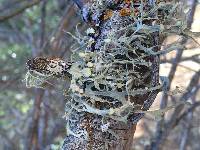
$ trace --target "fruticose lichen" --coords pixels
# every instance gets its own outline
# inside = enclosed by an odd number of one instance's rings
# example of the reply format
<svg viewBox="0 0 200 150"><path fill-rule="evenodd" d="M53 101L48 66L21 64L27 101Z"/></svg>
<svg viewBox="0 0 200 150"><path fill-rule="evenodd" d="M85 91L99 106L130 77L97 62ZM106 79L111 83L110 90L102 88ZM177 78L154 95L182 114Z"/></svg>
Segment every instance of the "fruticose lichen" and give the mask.
<svg viewBox="0 0 200 150"><path fill-rule="evenodd" d="M139 2L132 1L122 2L118 7L126 9L127 13L124 15L118 10L109 9L108 7L109 1L96 1L91 5L87 4L88 10L92 15L91 20L97 20L94 23L94 28L90 28L86 31L87 35L78 37L73 36L77 41L81 45L76 47L73 51L71 61L75 62L70 69L70 73L72 77L70 89L72 92L72 98L66 108L66 112L73 112L70 110L75 110L79 112L86 112L110 118L119 121L127 122L129 117L134 113L134 111L146 109L144 104L153 102L144 101L139 103L133 100L138 96L152 93L160 90L164 87L158 83L158 79L153 79L153 74L159 74L155 70L157 63L152 61L153 57L157 57L170 51L179 48L183 46L176 43L171 44L169 47L159 52L161 46L159 42L158 36L168 33L169 29L172 32L183 31L187 26L177 18L178 14L177 8L179 4L175 4L171 2L160 2L155 5L146 2L138 1ZM104 18L107 14L105 12L106 8L112 11L112 15L106 20L100 21L99 18L104 11ZM97 28L101 25L100 29Z"/></svg>
<svg viewBox="0 0 200 150"><path fill-rule="evenodd" d="M170 34L182 34L187 28L181 13L179 5L183 5L172 1L157 1L151 0L147 1L133 0L119 0L115 1L109 0L94 0L85 4L82 10L83 19L91 25L86 31L86 35L81 35L77 29L76 35L69 34L78 42L73 45L71 59L72 65L68 72L71 74L71 83L69 91L71 98L67 100L65 117L67 122L67 129L68 137L65 142L68 143L62 149L86 149L83 145L87 145L89 140L94 147L89 147L92 149L106 149L110 142L117 143L120 139L119 134L121 131L114 132L111 128L136 123L144 114L149 108L153 102L158 92L166 88L167 84L159 84L159 56L177 48L183 48L181 44L173 43L166 47L161 52L162 46L162 39ZM73 144L75 141L80 143Z"/></svg>
<svg viewBox="0 0 200 150"><path fill-rule="evenodd" d="M101 141L117 141L120 139L118 132L113 132L109 127L117 126L117 122L132 123L136 123L146 112L152 114L158 119L162 114L168 110L147 111L153 102L158 92L162 90L166 91L168 84L159 84L159 56L167 53L173 50L182 48L184 47L176 42L169 45L163 49L161 44L163 38L171 34L181 34L187 29L179 7L180 3L169 2L137 1L126 1L120 3L115 9L109 5L109 1L98 1L86 5L84 9L90 16L91 27L86 31L87 35L82 37L78 31L79 37L73 36L80 45L75 47L71 58L74 63L69 71L72 76L70 89L71 91L71 98L66 105L67 121L67 129L68 133L78 138L82 138L87 141L91 141L88 128L84 128L70 125L78 124L77 120L81 118L79 115L88 116L85 114L93 114L93 120L89 120L93 134L92 139L101 139L102 134L111 136L108 140L107 138ZM106 145L104 142L103 147L99 145L99 149L105 149ZM99 120L104 120L104 123L99 122ZM69 138L65 141L70 143ZM70 148L69 143L67 148L66 149ZM84 17L88 16L84 14Z"/></svg>

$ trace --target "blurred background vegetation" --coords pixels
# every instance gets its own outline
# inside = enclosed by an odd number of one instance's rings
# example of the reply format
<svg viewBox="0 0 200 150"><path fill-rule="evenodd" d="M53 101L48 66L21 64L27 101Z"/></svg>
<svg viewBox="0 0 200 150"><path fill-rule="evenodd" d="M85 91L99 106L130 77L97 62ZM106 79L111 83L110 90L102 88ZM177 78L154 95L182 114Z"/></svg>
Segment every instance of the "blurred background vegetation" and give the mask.
<svg viewBox="0 0 200 150"><path fill-rule="evenodd" d="M56 81L52 81L56 88L46 89L47 90L31 88L27 89L24 80L27 71L25 66L27 59L37 56L58 56L67 59L69 58L70 50L70 46L73 41L64 31L68 31L73 32L77 23L81 22L81 18L78 17L78 12L70 0L65 0L13 0L0 0L0 80L0 149L3 150L39 149L57 149L66 135L64 118L63 120L65 101L62 89L63 84Z"/></svg>
<svg viewBox="0 0 200 150"><path fill-rule="evenodd" d="M0 0L0 150L20 150L39 149L43 150L58 149L66 135L65 126L65 122L62 117L64 114L64 107L67 100L63 95L63 90L69 84L54 80L50 82L55 86L46 89L26 88L24 81L26 70L25 66L27 59L37 56L56 56L68 60L70 56L70 47L74 42L72 38L63 31L68 31L74 34L75 26L79 23L80 32L86 28L79 16L79 13L73 3L69 0ZM179 61L180 64L176 71L175 77L172 83L172 89L176 88L176 86L180 86L186 89L195 73L200 70L199 61L200 50L195 42L190 39L186 41L186 47L190 50L185 50ZM134 148L139 150L144 148L145 144L148 145L154 135L156 122L147 117L140 122L136 134ZM163 147L163 149L179 149L181 139L183 124L180 127L175 129L181 134L171 133L170 136L171 139ZM200 120L194 121L196 126L195 131L191 130L189 133L190 138L195 137L194 142L191 140L185 148L197 150L200 146L198 141L200 138ZM168 74L173 63L173 58L176 58L176 52L173 52L162 58L162 64L167 63L160 68L164 76ZM197 92L192 97L195 101L199 101L199 86ZM172 103L182 96L169 96ZM197 17L197 22L194 28L199 32L199 17ZM155 102L155 107L158 107L161 96L158 96L157 102ZM199 85L199 76L196 83L194 87ZM200 41L200 37L196 37L196 41ZM195 9L200 10L199 4ZM193 114L197 115L198 111Z"/></svg>

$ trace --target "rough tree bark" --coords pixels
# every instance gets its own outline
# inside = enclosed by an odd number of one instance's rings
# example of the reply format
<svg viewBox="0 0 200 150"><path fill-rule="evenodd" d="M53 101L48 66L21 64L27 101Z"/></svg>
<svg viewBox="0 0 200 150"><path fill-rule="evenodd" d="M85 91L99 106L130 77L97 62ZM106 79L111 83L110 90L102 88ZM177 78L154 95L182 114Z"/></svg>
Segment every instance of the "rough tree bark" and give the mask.
<svg viewBox="0 0 200 150"><path fill-rule="evenodd" d="M134 0L93 0L87 1L73 0L81 10L82 19L90 26L86 31L86 36L80 34L77 26L75 36L68 32L77 42L72 48L71 62L64 61L59 58L35 58L27 61L27 67L29 71L26 76L27 82L34 86L41 86L40 83L35 82L35 79L40 78L44 81L51 77L64 78L70 75L71 82L69 90L70 96L66 95L67 99L65 114L66 122L67 134L62 147L63 150L86 150L90 149L101 150L126 150L131 149L133 138L137 123L147 111L152 104L159 91L164 90L167 92L167 81L159 84L159 56L175 49L179 50L183 45L177 42L171 44L160 51L162 41L164 37L170 34L186 35L188 31L186 22L179 20L184 16L180 10L183 5L179 3L169 0L158 1L150 0L146 1ZM162 116L167 109L154 112L155 117ZM152 114L152 111L147 112Z"/></svg>
<svg viewBox="0 0 200 150"><path fill-rule="evenodd" d="M153 29L155 21L154 17L157 12L153 12L150 17L141 19L142 13L149 11L157 4L151 0L143 2L142 1L116 0L103 0L98 1L92 0L88 2L83 2L78 0L74 0L78 5L82 12L82 16L86 23L91 27L88 36L89 40L92 41L86 48L85 52L88 54L95 53L98 61L102 61L102 57L110 60L111 65L107 69L104 67L110 63L106 59L106 63L102 63L103 67L103 71L111 72L111 76L117 76L117 70L119 70L119 74L127 74L128 78L121 88L117 87L116 91L107 89L107 91L104 91L107 85L98 84L99 88L98 90L91 81L85 80L82 88L85 92L75 91L73 97L77 103L72 104L73 100L69 103L71 109L66 110L71 112L67 116L67 122L68 134L61 149L66 150L78 149L83 150L93 149L98 150L127 150L131 149L133 138L135 132L137 121L143 117L144 113L134 113L138 110L147 111L151 105L160 89L158 88L159 84L159 56L154 54L158 51L160 47L158 29ZM125 93L125 104L123 104L123 100L117 100L112 97L116 97L121 93ZM118 108L120 109L121 118L110 110ZM84 107L90 108L91 105L96 110L88 109L84 111L79 111ZM150 52L145 52L146 48L152 48ZM117 80L112 80L112 84L116 84ZM108 113L103 114L104 110L109 110ZM106 125L107 125L106 130L101 128ZM89 63L85 59L83 63ZM93 94L96 92L101 94ZM94 101L90 103L92 98ZM95 98L100 100L95 101ZM108 80L104 79L106 83ZM126 103L130 105L127 107ZM87 96L88 92L90 96ZM118 101L115 103L112 101ZM124 106L124 112L122 110ZM154 89L149 88L154 87ZM78 99L81 101L76 101Z"/></svg>

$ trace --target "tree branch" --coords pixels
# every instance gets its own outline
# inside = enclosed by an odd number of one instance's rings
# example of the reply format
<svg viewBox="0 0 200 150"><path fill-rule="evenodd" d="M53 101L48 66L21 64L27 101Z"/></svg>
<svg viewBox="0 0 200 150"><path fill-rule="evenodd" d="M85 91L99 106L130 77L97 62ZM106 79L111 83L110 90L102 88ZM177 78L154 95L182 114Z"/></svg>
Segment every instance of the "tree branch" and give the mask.
<svg viewBox="0 0 200 150"><path fill-rule="evenodd" d="M140 56L147 53L144 49L158 45L159 41L159 36L157 31L151 33L152 20L142 22L135 18L140 17L140 14L133 19L129 13L129 11L123 15L123 9L128 9L135 6L137 10L139 4L130 5L129 1L124 1L120 0L114 1L97 1L93 0L83 4L82 15L85 21L90 27L87 31L87 36L82 37L77 33L74 35L70 34L82 47L78 50L74 50L75 57L82 53L90 55L91 53L90 61L94 63L94 67L101 65L103 70L98 73L94 71L95 77L91 76L91 82L84 77L79 79L75 73L71 72L72 76L72 81L78 81L78 84L74 83L70 84L77 86L83 90L82 94L72 88L73 91L71 95L72 98L66 106L67 131L68 135L65 139L63 146L63 150L70 150L75 149L90 150L94 149L103 150L127 150L131 149L137 121L142 118L143 114L141 113L134 113L135 106L144 111L148 110L155 98L159 90L151 90L151 88L159 87L159 57L153 54L160 49L156 47L148 53L144 60L140 60ZM89 63L86 59L77 59L75 64L81 62L81 69L87 69L85 63ZM116 87L111 87L117 84L118 80L123 80L121 90ZM148 32L143 32L143 28L142 23L149 27ZM107 76L112 76L113 78L108 84ZM151 6L145 3L146 8ZM148 45L145 41L148 36ZM147 62L151 63L150 66L145 63ZM139 72L137 77L133 76ZM143 14L144 9L139 13ZM141 0L141 10L143 5ZM140 36L145 39L140 40ZM137 44L138 48L134 49ZM114 72L118 70L120 72Z"/></svg>
<svg viewBox="0 0 200 150"><path fill-rule="evenodd" d="M13 7L9 9L5 9L1 10L0 18L0 22L6 21L7 20L21 13L26 10L26 9L31 7L37 4L43 0L35 0L27 1L25 0L18 5L18 6L13 8Z"/></svg>

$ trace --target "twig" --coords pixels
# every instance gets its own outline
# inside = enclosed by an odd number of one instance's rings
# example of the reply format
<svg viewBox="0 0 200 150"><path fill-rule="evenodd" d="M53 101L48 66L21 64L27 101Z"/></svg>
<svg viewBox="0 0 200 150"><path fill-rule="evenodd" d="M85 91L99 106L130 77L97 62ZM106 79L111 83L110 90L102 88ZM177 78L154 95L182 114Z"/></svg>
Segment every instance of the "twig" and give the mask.
<svg viewBox="0 0 200 150"><path fill-rule="evenodd" d="M181 143L180 141L180 146L179 150L185 150L186 148L187 143L188 139L188 135L190 131L192 124L193 117L193 113L194 109L198 107L199 105L200 107L200 102L195 102L196 98L195 100L197 93L198 89L199 91L200 86L199 84L199 86L195 88L194 92L191 94L193 95L192 98L193 106L188 109L189 110L184 112L186 113L182 113L184 114L178 118L180 118L179 121L182 117L183 119L185 115L186 116L186 120L184 124L183 125L183 129L184 129L182 134Z"/></svg>
<svg viewBox="0 0 200 150"><path fill-rule="evenodd" d="M153 150L157 150L159 148L160 144L162 144L165 140L169 134L171 130L175 127L185 114L184 115L180 115L182 116L181 118L179 117L181 112L184 107L184 105L179 105L175 110L173 114L172 114L170 119L168 122L164 123L164 121L162 122L163 124L159 127L163 127L158 129L160 130L155 131L160 133L157 133L156 139L153 140L151 144L151 149ZM194 74L187 88L185 93L181 96L180 101L187 101L190 97L194 95L194 92L198 92L196 90L192 90L196 87L198 89L199 84L198 86L200 75L200 69L198 72ZM190 109L192 110L196 107L200 105L199 104L197 106L193 106L195 107Z"/></svg>
<svg viewBox="0 0 200 150"><path fill-rule="evenodd" d="M25 1L19 6L13 9L12 7L12 9L8 11L9 10L2 10L0 17L0 22L2 22L11 18L21 13L28 8L29 8L37 4L41 1L43 0L33 0L31 1Z"/></svg>
<svg viewBox="0 0 200 150"><path fill-rule="evenodd" d="M152 150L156 150L159 149L159 145L164 141L162 140L164 127L165 126L164 119L164 115L163 115L161 120L159 121L158 121L156 129L156 135L151 144L151 148ZM179 49L177 52L176 57L174 60L173 65L168 76L169 82L168 88L170 89L171 84L175 74L177 66L181 59L183 53L183 49ZM164 92L161 100L160 107L162 109L163 109L167 106L168 98L168 94ZM183 45L186 41L186 40L185 37L181 42Z"/></svg>
<svg viewBox="0 0 200 150"><path fill-rule="evenodd" d="M152 141L150 146L152 150L158 150L162 142L163 143L167 137L168 131L166 130L171 130L171 128L170 127L166 127L166 124L164 118L164 114L163 117L157 124L156 130L155 134L156 133L155 137ZM169 80L169 86L168 88L170 89L171 84L175 74L176 70L177 67L181 60L181 59L184 49L180 49L177 53L173 63L172 67L168 76ZM163 95L161 101L160 107L161 109L166 107L167 106L168 96L166 93L163 93ZM191 8L192 10L195 10L194 9L196 5L196 0L193 0L193 2ZM190 28L192 23L192 20L190 19L187 23L187 27ZM185 38L184 36L180 44L185 44L185 43L187 40L186 36ZM194 15L194 11L193 11L191 13L190 11L190 18L193 18L192 16ZM180 109L177 109L181 107L181 108L184 106L180 105L182 106L178 106L176 110L180 111ZM176 117L175 113L172 117ZM199 80L195 81L198 82L198 81ZM198 74L200 73L195 73Z"/></svg>
<svg viewBox="0 0 200 150"><path fill-rule="evenodd" d="M40 48L42 48L45 40L45 31L46 25L45 21L46 17L46 8L47 0L43 0L42 2L41 9L41 25L40 23L41 28L40 26L41 31L40 44Z"/></svg>
<svg viewBox="0 0 200 150"><path fill-rule="evenodd" d="M187 88L185 93L184 93L180 99L181 101L185 101L189 99L192 95L191 93L193 93L193 88L199 85L200 71L199 69L199 71L195 73L191 79L191 80ZM172 116L172 117L169 122L174 122L175 117L176 118L183 108L183 106L181 106L177 107L177 108Z"/></svg>

